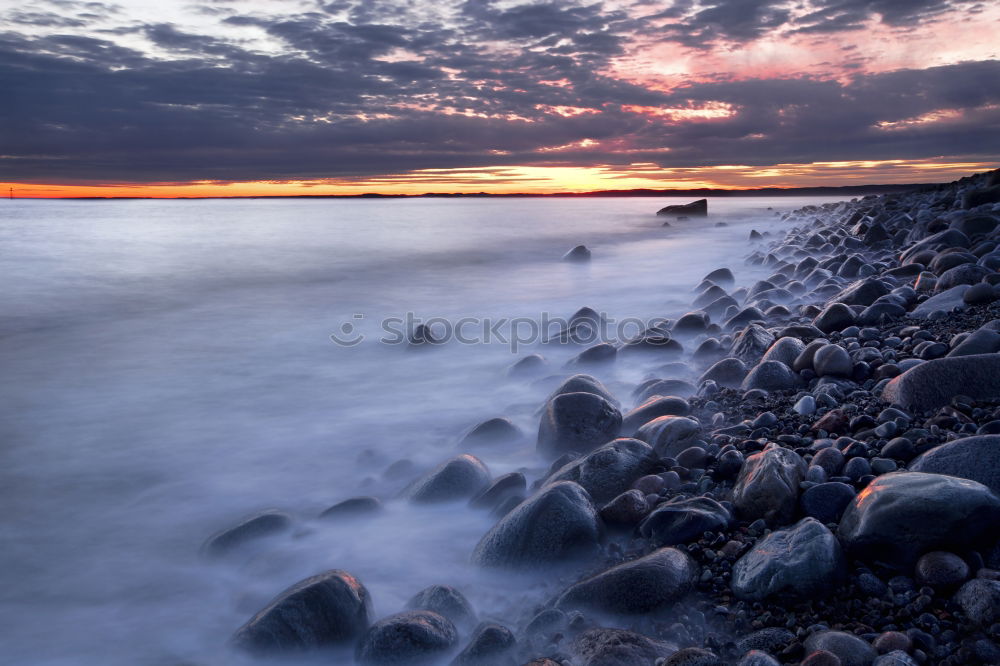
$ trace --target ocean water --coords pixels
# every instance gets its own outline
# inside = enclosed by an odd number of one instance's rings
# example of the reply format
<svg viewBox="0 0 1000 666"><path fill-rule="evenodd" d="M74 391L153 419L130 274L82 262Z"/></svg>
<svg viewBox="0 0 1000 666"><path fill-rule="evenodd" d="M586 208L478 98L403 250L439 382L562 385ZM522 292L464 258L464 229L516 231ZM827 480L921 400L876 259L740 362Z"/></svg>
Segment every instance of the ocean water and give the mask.
<svg viewBox="0 0 1000 666"><path fill-rule="evenodd" d="M530 608L573 579L480 571L468 564L469 554L494 519L461 503L416 507L396 497L405 482L384 479L386 466L405 458L424 471L456 454L461 432L487 418L506 415L526 432L524 442L474 450L496 475L520 469L536 480L549 463L534 452L537 409L578 349L532 343L525 327L515 352L509 339L483 342L479 320L535 322L590 306L617 321L675 317L689 309L693 288L711 269L729 265L745 285L768 273L743 266L750 228L780 233L785 225L774 213L825 199L729 198L709 201L712 217L662 225L654 213L671 199L600 199L372 200L0 201L0 495L0 664L117 666L244 663L225 644L231 633L286 586L332 567L350 570L369 588L378 618L399 611L412 594L433 583L453 584L466 594L481 617L516 624ZM205 538L249 514L273 506L296 516L296 529L220 560L207 562L198 552ZM466 339L415 352L391 341L406 319L466 323ZM315 520L323 508L356 495L376 495L387 501L384 515L341 524ZM631 388L656 369L635 361L594 372L629 408ZM507 378L505 368L532 351L546 355L551 367L541 380ZM562 254L581 242L593 250L593 262L580 265L559 261ZM332 333L357 344L338 346Z"/></svg>

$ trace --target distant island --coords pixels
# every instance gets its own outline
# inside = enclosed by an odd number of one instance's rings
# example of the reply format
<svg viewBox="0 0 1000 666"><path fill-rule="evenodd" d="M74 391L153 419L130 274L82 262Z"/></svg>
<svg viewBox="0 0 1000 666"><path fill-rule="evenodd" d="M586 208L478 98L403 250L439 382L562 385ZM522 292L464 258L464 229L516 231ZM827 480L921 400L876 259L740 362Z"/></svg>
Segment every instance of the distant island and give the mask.
<svg viewBox="0 0 1000 666"><path fill-rule="evenodd" d="M916 184L880 184L786 188L774 187L747 189L721 189L707 188L685 189L648 189L604 190L584 192L530 193L434 193L412 194L387 194L373 193L340 195L336 194L265 195L251 196L240 195L228 196L185 196L171 197L178 199L300 199L304 198L323 199L394 199L417 198L571 198L604 197L734 197L872 195L924 190L939 187L939 183L920 183ZM162 197L111 196L107 197L60 197L64 199L89 200L103 200L118 199L127 200L157 198Z"/></svg>

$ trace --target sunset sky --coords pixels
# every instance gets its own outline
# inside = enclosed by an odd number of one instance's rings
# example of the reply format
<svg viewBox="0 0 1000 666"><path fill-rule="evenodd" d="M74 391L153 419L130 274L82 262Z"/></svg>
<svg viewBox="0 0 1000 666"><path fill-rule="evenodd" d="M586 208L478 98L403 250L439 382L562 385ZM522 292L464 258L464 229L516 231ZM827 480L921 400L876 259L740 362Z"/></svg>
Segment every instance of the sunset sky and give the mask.
<svg viewBox="0 0 1000 666"><path fill-rule="evenodd" d="M754 187L945 181L1000 165L1000 3L983 0L557 0L125 0L117 3L64 0L3 1L0 31L0 186L18 196L161 196L463 192L541 192L631 188Z"/></svg>

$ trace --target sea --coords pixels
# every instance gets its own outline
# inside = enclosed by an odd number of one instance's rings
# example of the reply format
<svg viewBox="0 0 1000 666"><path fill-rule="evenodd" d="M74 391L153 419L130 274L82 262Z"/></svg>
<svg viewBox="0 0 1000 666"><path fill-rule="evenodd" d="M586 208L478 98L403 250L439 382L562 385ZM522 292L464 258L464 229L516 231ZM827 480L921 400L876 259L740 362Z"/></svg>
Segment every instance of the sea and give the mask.
<svg viewBox="0 0 1000 666"><path fill-rule="evenodd" d="M756 245L748 239L751 228L776 236L788 230L781 212L834 199L738 197L709 199L710 217L679 220L655 216L656 209L683 199L635 198L0 200L0 653L0 663L42 666L189 666L248 663L227 644L232 633L285 587L327 569L347 569L368 587L377 618L401 611L409 597L430 584L452 584L468 597L479 617L515 626L577 576L483 571L468 563L471 551L497 518L462 502L416 506L399 496L408 481L460 452L479 456L494 476L520 470L536 482L552 462L534 451L539 407L558 381L576 371L565 366L582 348L546 342L546 332L586 305L611 321L609 341L634 335L644 324L690 311L695 288L707 272L726 265L745 286L768 275L768 269L743 263ZM294 516L295 528L222 558L206 559L200 551L206 537L270 507ZM590 369L629 408L635 383L665 371L640 361ZM458 444L468 428L490 417L508 417L525 435L516 442L465 450ZM385 512L362 520L325 522L316 516L339 500L368 494L383 499ZM535 352L548 362L538 377L509 376L510 365ZM427 322L441 343L414 349L406 335ZM593 254L586 264L562 261L565 252L583 243ZM392 464L412 466L403 479L385 475ZM280 664L331 663L300 654Z"/></svg>

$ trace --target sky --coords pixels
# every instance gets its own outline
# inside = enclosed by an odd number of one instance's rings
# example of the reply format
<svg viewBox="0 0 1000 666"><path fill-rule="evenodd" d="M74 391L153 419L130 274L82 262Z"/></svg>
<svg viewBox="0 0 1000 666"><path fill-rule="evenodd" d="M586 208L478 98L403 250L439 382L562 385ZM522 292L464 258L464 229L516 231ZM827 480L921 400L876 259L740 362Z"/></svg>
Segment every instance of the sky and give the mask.
<svg viewBox="0 0 1000 666"><path fill-rule="evenodd" d="M644 188L739 188L949 181L1000 164L1000 1L984 0L128 0L115 2L68 0L0 0L0 187L16 196L195 196L457 192L544 192Z"/></svg>

